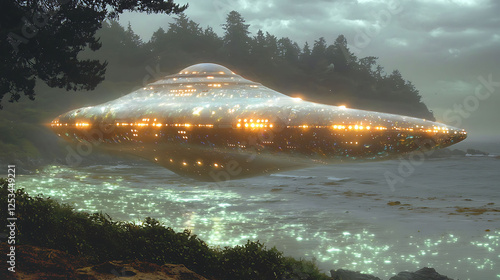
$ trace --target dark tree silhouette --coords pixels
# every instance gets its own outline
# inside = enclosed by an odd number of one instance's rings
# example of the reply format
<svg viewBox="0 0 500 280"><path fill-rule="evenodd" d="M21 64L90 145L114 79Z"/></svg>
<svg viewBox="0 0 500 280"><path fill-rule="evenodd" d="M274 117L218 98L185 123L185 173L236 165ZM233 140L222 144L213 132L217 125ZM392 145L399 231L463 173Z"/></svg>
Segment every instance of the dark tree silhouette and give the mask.
<svg viewBox="0 0 500 280"><path fill-rule="evenodd" d="M335 66L335 70L338 72L346 72L349 68L349 64L355 64L357 59L353 54L349 52L347 45L347 41L344 35L339 35L336 39L334 43L331 47L332 61Z"/></svg>
<svg viewBox="0 0 500 280"><path fill-rule="evenodd" d="M248 55L250 52L249 44L251 40L249 36L248 26L243 18L239 13L235 11L231 11L228 15L226 19L226 23L222 25L225 31L224 38L224 45L223 47L226 53L229 60L232 60L232 63L236 64L248 61Z"/></svg>
<svg viewBox="0 0 500 280"><path fill-rule="evenodd" d="M215 60L218 51L222 45L222 41L210 27L204 30L195 22L189 19L185 14L182 13L175 18L174 22L169 24L167 32L161 28L154 33L150 41L146 46L149 49L152 56L148 61L148 65L161 65L166 68L162 72L170 73L181 69L188 64L198 61L211 61Z"/></svg>
<svg viewBox="0 0 500 280"><path fill-rule="evenodd" d="M273 35L261 30L252 36L248 30L249 26L239 13L232 11L228 16L223 26L225 30L223 36L219 36L209 27L204 29L183 14L179 14L166 30L158 28L149 42L142 42L129 26L124 28L115 21L105 21L97 34L102 47L99 52L86 51L77 57L82 61L89 61L93 63L100 61L108 61L105 86L113 88L124 93L158 79L164 75L178 71L187 65L203 62L211 62L223 64L245 77L262 83L271 88L292 96L300 96L307 100L336 105L346 105L352 108L380 111L433 119L432 114L421 100L419 91L398 72L385 74L376 57L357 58L349 49L346 38L340 34L331 45L322 37L317 39L311 47L307 42L302 49L289 38L277 38ZM76 76L81 73L74 72Z"/></svg>
<svg viewBox="0 0 500 280"><path fill-rule="evenodd" d="M146 1L132 0L90 0L86 1L76 0L8 0L0 3L0 102L4 95L10 94L10 102L18 101L23 93L31 99L35 96L34 89L37 79L44 81L48 86L63 88L70 90L92 90L103 80L107 63L89 59L79 59L78 54L85 48L95 51L101 47L99 39L94 37L97 30L101 28L103 20L115 18L124 11L135 11L151 13L179 13L186 9L188 5L180 6L171 0L150 0Z"/></svg>
<svg viewBox="0 0 500 280"><path fill-rule="evenodd" d="M118 71L106 75L114 77L126 77L131 84L134 80L133 75L139 76L135 80L144 77L145 68L160 74L173 73L190 64L209 61L225 65L247 78L260 82L278 91L294 96L299 96L312 101L336 105L342 104L354 108L395 113L433 119L432 114L421 101L419 91L398 72L389 75L385 74L376 57L357 58L349 49L346 38L340 34L331 45L324 37L315 40L312 47L306 42L302 49L294 42L288 38L278 38L270 33L260 30L253 37L248 30L249 26L238 12L233 11L229 13L223 26L225 33L220 38L209 26L204 30L196 23L183 14L179 15L167 30L158 29L149 42L137 45L107 48L105 42L115 34L131 32L124 28L120 31L104 30L100 33L106 52L98 58L109 60L109 68ZM126 54L131 54L134 49L140 52L133 57L141 57L141 61L132 61ZM161 76L148 73L148 82ZM111 65L123 65L126 56L128 65L117 69ZM120 49L124 49L120 57L116 57ZM134 36L127 34L127 39ZM110 42L113 46L117 44Z"/></svg>
<svg viewBox="0 0 500 280"><path fill-rule="evenodd" d="M294 65L297 65L298 63L299 56L301 52L300 48L297 43L296 43L292 41L288 38L282 38L278 40L278 51L279 55L283 60L288 62Z"/></svg>
<svg viewBox="0 0 500 280"><path fill-rule="evenodd" d="M319 71L321 71L329 64L327 60L326 51L327 47L326 40L325 40L323 36L314 42L313 48L311 52L310 61L314 66L314 70Z"/></svg>

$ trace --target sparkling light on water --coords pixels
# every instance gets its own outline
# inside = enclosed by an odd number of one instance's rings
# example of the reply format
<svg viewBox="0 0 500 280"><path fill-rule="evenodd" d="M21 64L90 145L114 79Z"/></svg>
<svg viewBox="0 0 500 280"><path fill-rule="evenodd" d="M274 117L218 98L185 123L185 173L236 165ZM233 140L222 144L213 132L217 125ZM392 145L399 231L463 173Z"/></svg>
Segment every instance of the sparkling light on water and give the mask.
<svg viewBox="0 0 500 280"><path fill-rule="evenodd" d="M360 271L388 279L396 273L403 270L414 271L425 266L434 267L441 273L456 279L485 279L500 278L494 271L498 270L500 255L500 229L496 227L499 218L492 213L486 218L497 223L466 220L461 221L465 216L448 215L445 211L453 212L455 208L444 205L437 212L419 213L387 205L386 201L391 199L375 193L377 189L365 183L363 178L331 183L331 177L308 176L286 177L264 177L260 180L253 179L234 182L223 188L211 183L202 183L185 179L161 169L153 169L149 166L118 165L85 167L73 169L57 166L48 167L36 175L21 176L22 186L32 195L40 193L71 204L79 211L108 213L113 219L138 222L148 216L155 218L178 231L189 229L212 246L226 246L243 245L248 239L262 241L269 247L275 246L289 255L299 258L314 259L324 271L341 268ZM422 232L413 228L417 222L405 224L405 219L416 219L421 217L430 221L438 216L440 220L435 225L450 222L450 227L432 231L422 227ZM456 228L466 221L474 228L474 224L489 225L488 231L464 231ZM419 197L411 198L407 195L397 198L416 205L423 200ZM369 189L374 192L359 196L359 188ZM424 200L425 203L446 203L438 200Z"/></svg>

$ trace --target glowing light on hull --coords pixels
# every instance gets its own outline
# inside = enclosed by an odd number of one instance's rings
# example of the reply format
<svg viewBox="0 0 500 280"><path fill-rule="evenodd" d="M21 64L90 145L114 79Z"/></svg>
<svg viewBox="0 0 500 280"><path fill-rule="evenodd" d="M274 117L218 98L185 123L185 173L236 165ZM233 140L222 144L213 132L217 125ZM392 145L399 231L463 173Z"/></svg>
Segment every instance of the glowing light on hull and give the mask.
<svg viewBox="0 0 500 280"><path fill-rule="evenodd" d="M306 167L312 165L344 162L356 160L383 160L414 151L441 148L457 143L466 138L466 132L460 129L421 119L389 114L314 103L287 96L241 77L223 66L205 63L187 67L178 74L169 76L120 98L100 105L73 110L58 117L51 124L52 129L60 136L72 142L88 141L105 149L126 152L146 158L179 174L207 181L223 181Z"/></svg>

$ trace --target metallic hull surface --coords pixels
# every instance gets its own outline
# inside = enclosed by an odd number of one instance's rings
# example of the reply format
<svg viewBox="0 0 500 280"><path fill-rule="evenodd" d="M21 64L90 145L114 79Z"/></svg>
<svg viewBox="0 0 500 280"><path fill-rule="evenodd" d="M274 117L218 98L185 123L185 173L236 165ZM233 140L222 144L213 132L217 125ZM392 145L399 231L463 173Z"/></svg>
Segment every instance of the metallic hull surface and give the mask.
<svg viewBox="0 0 500 280"><path fill-rule="evenodd" d="M466 139L466 132L460 129L421 119L390 114L352 109L309 102L287 96L241 77L222 66L214 64L197 64L182 70L179 74L168 76L144 88L112 101L100 105L73 110L58 117L51 124L52 129L60 136L71 142L91 144L106 149L129 153L146 158L179 174L206 181L224 181L316 165L361 160L385 160L414 151L422 151L446 147Z"/></svg>

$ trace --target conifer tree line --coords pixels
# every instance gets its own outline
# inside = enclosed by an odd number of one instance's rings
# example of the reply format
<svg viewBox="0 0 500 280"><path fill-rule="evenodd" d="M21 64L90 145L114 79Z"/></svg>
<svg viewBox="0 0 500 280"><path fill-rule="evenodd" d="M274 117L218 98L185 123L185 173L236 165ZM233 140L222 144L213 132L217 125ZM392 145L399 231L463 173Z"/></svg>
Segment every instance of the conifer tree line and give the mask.
<svg viewBox="0 0 500 280"><path fill-rule="evenodd" d="M306 42L302 47L288 37L279 38L267 32L260 30L255 34L251 34L244 18L237 11L231 11L226 18L226 22L222 25L224 32L221 37L210 27L203 28L184 14L179 14L166 30L160 28L154 32L150 40L145 42L134 32L129 22L128 27L122 27L117 21L106 21L97 35L103 45L99 51L88 55L109 63L105 79L118 83L133 82L140 86L161 78L162 76L175 73L190 65L203 62L217 63L225 66L246 78L257 82L287 95L300 97L306 100L335 105L345 105L350 108L364 109L405 115L434 120L433 114L422 101L419 92L411 82L404 79L398 70L385 74L383 67L377 63L377 57L370 56L359 58L349 51L347 40L340 34L332 44L328 44L323 36L310 44Z"/></svg>
<svg viewBox="0 0 500 280"><path fill-rule="evenodd" d="M8 103L0 113L0 161L13 162L20 160L26 168L35 167L43 163L35 160L61 158L66 157L66 149L58 146L56 136L42 125L64 112L84 106L92 106L120 97L159 79L168 74L173 74L190 65L203 62L211 62L223 65L246 78L283 93L316 102L418 117L433 120L433 115L422 101L419 92L412 83L404 79L398 71L387 74L377 62L377 57L358 58L349 51L346 38L340 34L330 46L324 37L300 46L290 38L279 38L267 32L258 30L257 34L250 34L248 25L240 14L234 11L229 13L223 27L224 33L219 35L210 27L203 28L184 14L179 14L166 30L159 28L146 43L134 31L130 25L124 27L114 20L105 21L94 38L103 46L96 51L88 49L78 54L80 60L101 62L105 67L102 83L95 83L96 88L88 92L54 88L38 82L34 90L37 96L34 102L24 99L17 103ZM71 77L78 77L78 72L71 71ZM41 39L50 38L39 35Z"/></svg>

